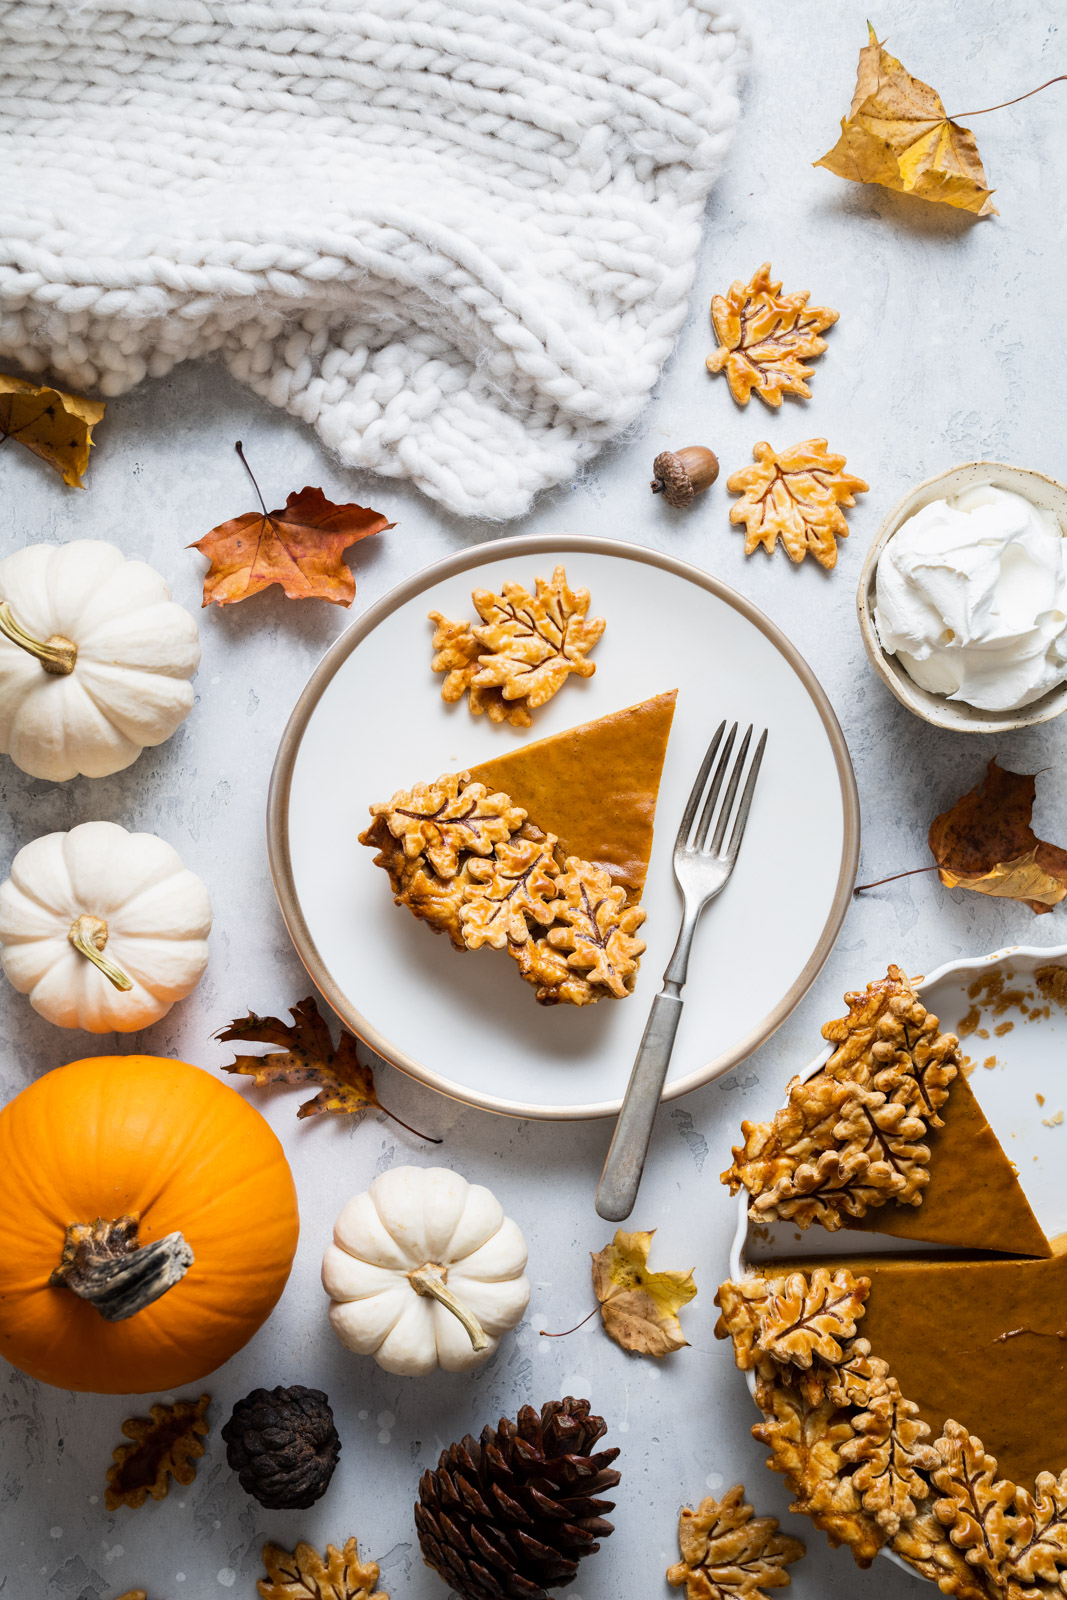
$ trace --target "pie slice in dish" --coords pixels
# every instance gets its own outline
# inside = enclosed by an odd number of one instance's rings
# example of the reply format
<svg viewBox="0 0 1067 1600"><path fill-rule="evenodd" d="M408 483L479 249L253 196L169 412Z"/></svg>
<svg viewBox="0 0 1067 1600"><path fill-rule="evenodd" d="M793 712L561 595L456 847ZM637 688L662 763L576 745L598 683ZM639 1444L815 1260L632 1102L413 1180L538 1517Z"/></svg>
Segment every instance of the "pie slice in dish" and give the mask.
<svg viewBox="0 0 1067 1600"><path fill-rule="evenodd" d="M456 949L505 948L542 1004L589 1004L607 996L622 999L632 992L644 943L635 935L646 915L638 904L649 862L656 802L676 696L676 691L543 740L472 769L415 786L371 807L372 822L359 841L378 850L374 862L388 872L396 903L448 936Z"/></svg>
<svg viewBox="0 0 1067 1600"><path fill-rule="evenodd" d="M1012 1167L962 1073L958 1039L940 1031L937 1018L927 1011L908 977L893 965L885 978L847 996L848 1015L827 1024L822 1032L835 1049L827 1062L809 1078L791 1080L785 1105L770 1123L742 1123L744 1142L734 1149L734 1164L721 1176L735 1194L743 1186L753 1198L749 1214L755 1222L786 1221L804 1229L817 1222L827 1229L859 1228L921 1241L1046 1257L1052 1253Z"/></svg>

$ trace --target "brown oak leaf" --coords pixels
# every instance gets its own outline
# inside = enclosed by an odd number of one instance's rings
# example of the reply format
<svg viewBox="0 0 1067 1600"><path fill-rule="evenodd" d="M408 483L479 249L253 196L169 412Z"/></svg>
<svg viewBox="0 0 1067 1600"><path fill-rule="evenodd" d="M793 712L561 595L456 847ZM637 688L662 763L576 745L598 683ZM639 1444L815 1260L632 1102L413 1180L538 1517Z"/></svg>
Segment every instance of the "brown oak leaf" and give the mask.
<svg viewBox="0 0 1067 1600"><path fill-rule="evenodd" d="M293 1023L253 1013L234 1021L214 1035L222 1042L255 1042L281 1046L280 1050L264 1055L237 1055L233 1063L222 1067L225 1072L247 1076L259 1087L281 1084L320 1084L319 1093L298 1108L299 1120L323 1112L350 1114L369 1106L382 1111L415 1135L436 1143L442 1142L419 1133L384 1107L376 1095L372 1069L359 1061L356 1039L342 1027L339 1044L334 1048L329 1028L312 996L290 1008Z"/></svg>
<svg viewBox="0 0 1067 1600"><path fill-rule="evenodd" d="M802 363L821 354L827 347L821 333L838 321L838 312L827 307L808 306L809 290L783 296L781 282L771 282L771 264L765 261L747 284L735 280L726 296L716 295L711 302L712 323L719 346L706 360L707 369L714 374L725 371L733 399L746 406L753 391L770 407L780 407L784 393L811 397L807 381L813 370Z"/></svg>
<svg viewBox="0 0 1067 1600"><path fill-rule="evenodd" d="M810 553L828 570L837 562L837 537L848 537L849 530L840 506L854 506L856 493L867 492L868 483L845 470L846 457L828 452L826 439L810 439L778 453L765 440L752 447L756 465L738 470L727 479L727 489L743 497L730 510L731 523L746 525L745 554L750 556L760 544L771 554L779 537L790 559L798 564Z"/></svg>
<svg viewBox="0 0 1067 1600"><path fill-rule="evenodd" d="M389 1595L376 1589L380 1568L374 1561L360 1562L357 1539L353 1537L348 1539L342 1550L328 1544L324 1558L308 1543L301 1541L292 1553L273 1543L263 1545L262 1559L268 1578L258 1580L257 1587L261 1600L389 1600Z"/></svg>
<svg viewBox="0 0 1067 1600"><path fill-rule="evenodd" d="M680 1513L678 1536L682 1560L669 1568L665 1576L672 1587L686 1587L686 1600L764 1600L768 1590L789 1586L791 1579L786 1567L806 1554L806 1546L799 1540L780 1533L776 1517L755 1517L752 1505L746 1504L744 1487L738 1483L719 1500L707 1496L695 1510L687 1506Z"/></svg>
<svg viewBox="0 0 1067 1600"><path fill-rule="evenodd" d="M592 1280L605 1332L629 1353L661 1357L686 1346L677 1312L695 1297L697 1290L691 1271L670 1270L653 1273L648 1270L647 1261L655 1231L629 1232L618 1230L611 1245L592 1255Z"/></svg>
<svg viewBox="0 0 1067 1600"><path fill-rule="evenodd" d="M557 880L557 899L552 903L557 925L550 928L546 938L554 949L565 954L568 965L585 976L590 984L605 989L618 999L632 993L640 956L647 946L635 934L647 915L639 906L626 906L626 889L613 885L609 873L595 864L570 855L565 862L566 871Z"/></svg>
<svg viewBox="0 0 1067 1600"><path fill-rule="evenodd" d="M55 469L68 486L81 487L93 443L92 432L105 413L105 403L65 392L50 386L39 386L13 376L0 374L0 445L10 439L23 445Z"/></svg>
<svg viewBox="0 0 1067 1600"><path fill-rule="evenodd" d="M277 583L289 599L317 598L348 607L356 594L355 578L343 558L344 551L362 539L393 527L382 514L353 503L333 504L319 488L308 487L288 495L285 508L269 512L250 469L244 461L260 500L261 510L232 518L189 546L209 558L211 564L204 580L202 606L235 604ZM240 441L236 449L244 462Z"/></svg>
<svg viewBox="0 0 1067 1600"><path fill-rule="evenodd" d="M966 1561L986 1574L996 1586L1010 1554L1010 1542L1020 1529L1020 1518L1013 1508L1017 1487L1008 1481L996 1479L997 1459L986 1453L981 1441L952 1419L947 1420L934 1448L943 1463L932 1471L933 1483L943 1496L934 1503L934 1514L947 1530L952 1544L964 1553Z"/></svg>
<svg viewBox="0 0 1067 1600"><path fill-rule="evenodd" d="M204 1454L203 1438L210 1429L205 1415L211 1398L205 1392L197 1401L181 1400L172 1405L153 1404L148 1417L135 1417L123 1422L121 1432L134 1443L118 1446L113 1453L114 1464L107 1471L106 1509L112 1512L123 1505L136 1509L140 1507L148 1496L158 1501L167 1496L171 1476L179 1485L188 1486L194 1481L196 1470L194 1462Z"/></svg>
<svg viewBox="0 0 1067 1600"><path fill-rule="evenodd" d="M990 896L1017 899L1038 914L1048 913L1067 896L1067 851L1038 839L1030 826L1036 787L1035 776L1001 769L994 757L990 762L984 780L933 821L929 831L928 844L937 864L940 881L949 887L963 887Z"/></svg>
<svg viewBox="0 0 1067 1600"><path fill-rule="evenodd" d="M879 185L984 216L997 215L972 132L948 117L940 96L933 88L910 74L881 44L869 22L869 42L860 52L856 87L848 115L842 119L840 137L835 147L814 164L848 180Z"/></svg>

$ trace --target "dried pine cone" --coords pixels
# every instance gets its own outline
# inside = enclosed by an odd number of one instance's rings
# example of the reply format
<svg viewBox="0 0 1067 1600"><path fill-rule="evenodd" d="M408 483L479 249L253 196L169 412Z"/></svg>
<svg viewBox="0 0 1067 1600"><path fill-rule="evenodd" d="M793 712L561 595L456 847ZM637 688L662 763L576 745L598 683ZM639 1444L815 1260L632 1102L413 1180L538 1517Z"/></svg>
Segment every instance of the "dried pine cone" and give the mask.
<svg viewBox="0 0 1067 1600"><path fill-rule="evenodd" d="M269 1509L306 1509L323 1495L334 1472L341 1446L326 1393L297 1385L268 1391L259 1387L235 1405L232 1415L220 1432L227 1445L227 1460L246 1492Z"/></svg>
<svg viewBox="0 0 1067 1600"><path fill-rule="evenodd" d="M517 1422L502 1418L496 1430L486 1425L478 1442L469 1435L442 1453L436 1470L424 1472L414 1513L423 1558L465 1600L547 1600L546 1590L572 1582L581 1558L600 1549L597 1540L613 1533L613 1525L602 1517L614 1504L594 1497L618 1484L621 1475L609 1466L620 1452L614 1448L594 1453L593 1448L607 1430L602 1418L590 1414L589 1401L570 1398L543 1405L540 1415L529 1405L520 1409Z"/></svg>

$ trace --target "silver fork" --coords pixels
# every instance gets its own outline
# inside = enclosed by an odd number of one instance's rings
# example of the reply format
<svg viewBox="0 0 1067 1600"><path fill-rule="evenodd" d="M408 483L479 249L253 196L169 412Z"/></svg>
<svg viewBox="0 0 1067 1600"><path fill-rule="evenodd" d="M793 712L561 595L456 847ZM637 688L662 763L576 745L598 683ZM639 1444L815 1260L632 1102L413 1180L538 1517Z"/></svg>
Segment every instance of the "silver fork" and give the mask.
<svg viewBox="0 0 1067 1600"><path fill-rule="evenodd" d="M753 734L751 724L743 737L716 819L715 810L739 726L734 723L723 745L725 720L718 727L700 767L680 823L673 854L673 872L683 896L683 916L677 943L664 975L663 985L653 1002L597 1190L596 1209L601 1218L620 1222L630 1215L635 1202L681 1014L692 939L703 908L722 891L733 870L744 833L767 740L766 729L759 738L737 809L728 846L723 846ZM717 754L718 761L694 830L694 822ZM709 844L707 839L714 818L715 824Z"/></svg>

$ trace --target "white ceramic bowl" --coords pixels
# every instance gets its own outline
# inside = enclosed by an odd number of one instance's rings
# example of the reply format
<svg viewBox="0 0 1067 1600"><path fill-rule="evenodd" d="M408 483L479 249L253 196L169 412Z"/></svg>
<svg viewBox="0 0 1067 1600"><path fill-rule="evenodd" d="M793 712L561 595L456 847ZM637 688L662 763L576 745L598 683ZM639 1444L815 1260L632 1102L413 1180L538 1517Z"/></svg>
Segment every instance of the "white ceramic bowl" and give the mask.
<svg viewBox="0 0 1067 1600"><path fill-rule="evenodd" d="M916 990L921 996L947 980L966 985L988 974L991 968L1002 966L1017 977L1028 978L1038 966L1063 961L1067 954L1067 943L1045 947L1015 946L1000 950L983 957L966 958L946 963L916 983ZM1032 1025L1038 1032L1023 1031L1019 1036L1027 1052L1035 1056L1037 1069L1045 1075L1038 1080L1046 1090L1058 1079L1062 1047L1054 1026L1039 1021ZM730 1251L729 1270L731 1278L738 1279L746 1273L749 1230L749 1196L743 1188L737 1199L737 1224ZM1040 1210L1052 1200L1062 1201L1062 1183L1059 1160L1055 1158L1043 1164L1047 1168L1040 1194L1030 1193L1031 1202ZM799 1075L804 1081L825 1065L834 1047L827 1045ZM915 1578L915 1570L893 1551L884 1546L878 1553ZM837 1235L829 1234L820 1239L820 1248L830 1247L825 1253L833 1253ZM748 1371L744 1376L750 1394L755 1394L755 1375ZM1050 1218L1046 1216L1043 1223L1052 1234L1059 1231L1059 1215L1051 1219L1057 1226L1050 1228Z"/></svg>
<svg viewBox="0 0 1067 1600"><path fill-rule="evenodd" d="M886 515L863 563L857 598L860 629L867 655L877 675L901 703L933 726L958 732L998 733L1038 725L1067 711L1067 682L1021 709L1003 712L981 710L923 689L911 679L901 663L883 650L874 622L875 578L877 563L887 543L906 520L929 503L987 483L1019 494L1040 508L1053 512L1067 534L1067 487L1052 478L1032 470L990 461L976 461L962 464L930 478L903 496Z"/></svg>

